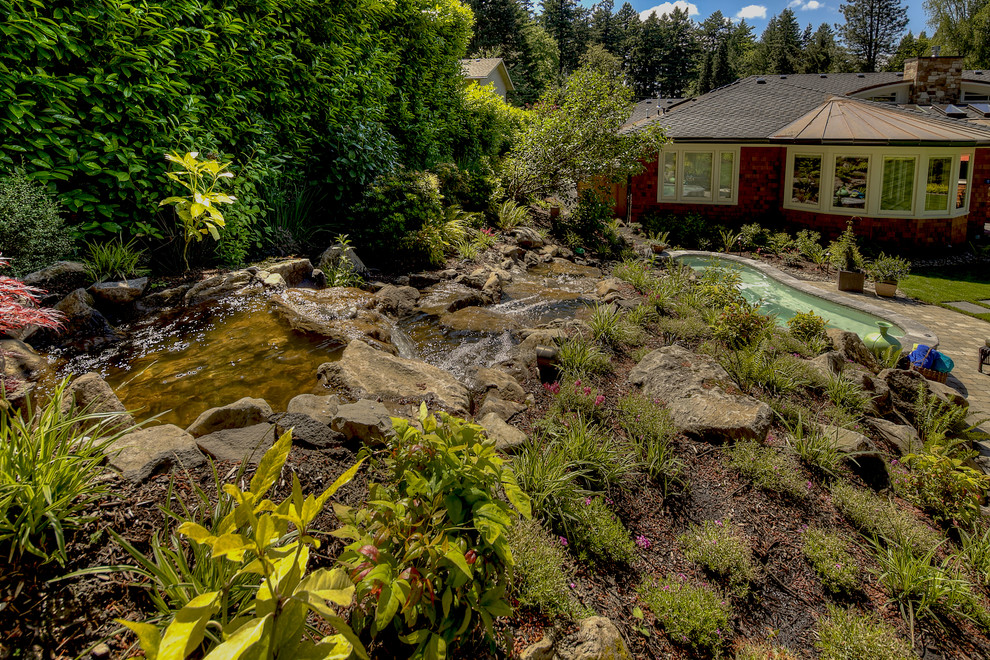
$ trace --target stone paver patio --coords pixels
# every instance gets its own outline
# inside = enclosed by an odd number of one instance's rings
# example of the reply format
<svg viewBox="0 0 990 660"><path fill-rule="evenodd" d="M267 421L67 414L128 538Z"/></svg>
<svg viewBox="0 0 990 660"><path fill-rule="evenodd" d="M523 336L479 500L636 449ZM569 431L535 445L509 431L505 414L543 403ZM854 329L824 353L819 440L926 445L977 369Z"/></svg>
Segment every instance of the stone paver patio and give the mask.
<svg viewBox="0 0 990 660"><path fill-rule="evenodd" d="M860 294L841 292L842 296L867 301L884 309L902 314L929 327L939 338L938 349L953 359L955 366L946 383L968 397L972 413L971 421L990 417L990 373L978 373L979 349L990 336L990 323L937 306L906 298L900 292L896 298L881 298L870 292ZM813 282L816 286L829 291L837 291L835 282ZM982 430L990 427L989 422L983 425Z"/></svg>

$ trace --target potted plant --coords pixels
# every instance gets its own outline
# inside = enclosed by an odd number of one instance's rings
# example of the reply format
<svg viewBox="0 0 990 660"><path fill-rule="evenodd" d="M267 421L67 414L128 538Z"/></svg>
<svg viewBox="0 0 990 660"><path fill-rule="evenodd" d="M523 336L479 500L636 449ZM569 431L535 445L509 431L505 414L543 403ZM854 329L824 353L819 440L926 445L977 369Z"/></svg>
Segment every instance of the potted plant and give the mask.
<svg viewBox="0 0 990 660"><path fill-rule="evenodd" d="M867 270L874 283L876 294L883 297L893 297L896 293L898 282L910 273L911 263L903 258L882 254L868 266Z"/></svg>
<svg viewBox="0 0 990 660"><path fill-rule="evenodd" d="M859 250L853 230L853 223L849 220L846 230L834 241L829 245L830 263L839 271L838 280L838 290L847 291L863 292L865 281L865 275L862 271L863 267L863 258Z"/></svg>
<svg viewBox="0 0 990 660"><path fill-rule="evenodd" d="M669 239L670 231L664 231L650 234L647 241L653 253L657 254L661 254L670 247Z"/></svg>

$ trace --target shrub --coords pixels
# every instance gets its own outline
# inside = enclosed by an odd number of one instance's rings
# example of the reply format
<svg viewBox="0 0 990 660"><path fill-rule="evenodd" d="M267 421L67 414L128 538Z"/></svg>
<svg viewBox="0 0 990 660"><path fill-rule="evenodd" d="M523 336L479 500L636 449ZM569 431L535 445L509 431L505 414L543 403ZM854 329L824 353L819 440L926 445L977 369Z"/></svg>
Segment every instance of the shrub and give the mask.
<svg viewBox="0 0 990 660"><path fill-rule="evenodd" d="M965 530L960 530L960 537L961 555L984 586L990 585L990 527L981 533L977 532L970 533Z"/></svg>
<svg viewBox="0 0 990 660"><path fill-rule="evenodd" d="M863 268L864 261L857 244L852 221L850 220L845 231L834 241L829 246L830 261L837 270L857 272Z"/></svg>
<svg viewBox="0 0 990 660"><path fill-rule="evenodd" d="M211 550L211 562L232 562L239 574L257 575L255 590L242 609L228 617L226 589L199 593L161 625L119 621L137 634L141 646L148 657L157 657L159 649L171 649L172 657L182 659L194 654L205 642L206 629L224 630L224 641L213 648L215 655L234 658L268 655L276 657L324 657L334 652L343 657L353 652L363 659L368 657L356 635L330 605L350 606L356 589L345 571L340 568L309 570L310 547L319 544L308 532L313 521L329 498L354 476L362 463L355 464L315 499L311 494L304 498L298 478L293 478L293 496L278 504L264 498L279 477L291 447L291 433L286 433L266 452L245 493L234 483L223 487L238 504L218 525L218 535L191 520L179 525L177 533ZM311 611L337 631L316 642L311 641L306 622Z"/></svg>
<svg viewBox="0 0 990 660"><path fill-rule="evenodd" d="M663 627L671 641L687 646L720 658L724 646L731 636L731 621L734 613L725 595L710 587L691 584L684 575L671 574L659 581L645 581L637 590L640 597L653 613L658 623Z"/></svg>
<svg viewBox="0 0 990 660"><path fill-rule="evenodd" d="M444 210L437 177L429 172L415 171L404 171L385 177L367 189L363 198L355 207L355 240L373 255L395 255L393 260L422 260L429 257L429 245L413 245L408 238L428 225L434 227L444 222Z"/></svg>
<svg viewBox="0 0 990 660"><path fill-rule="evenodd" d="M919 433L920 438L925 445L934 444L943 445L950 435L961 431L965 425L968 409L940 399L933 393L928 393L925 384L920 382L914 403L915 421L915 426Z"/></svg>
<svg viewBox="0 0 990 660"><path fill-rule="evenodd" d="M740 287L742 282L740 273L737 269L719 267L713 263L702 271L697 284L697 294L703 305L716 310L721 310L733 304L744 302L740 292Z"/></svg>
<svg viewBox="0 0 990 660"><path fill-rule="evenodd" d="M820 578L825 589L835 594L847 594L853 592L860 585L859 569L855 560L848 550L849 540L841 533L814 527L810 527L802 533L802 551Z"/></svg>
<svg viewBox="0 0 990 660"><path fill-rule="evenodd" d="M730 523L724 523L719 520L709 520L700 525L692 525L685 534L678 537L678 541L687 559L700 565L716 576L725 581L730 592L737 596L745 596L749 591L750 583L756 578L756 568L753 563L751 547L740 529Z"/></svg>
<svg viewBox="0 0 990 660"><path fill-rule="evenodd" d="M551 417L562 417L565 412L575 412L587 419L602 420L605 416L607 411L604 407L605 398L597 388L585 383L583 379L579 379L562 384L558 382L543 386L555 396L550 409Z"/></svg>
<svg viewBox="0 0 990 660"><path fill-rule="evenodd" d="M665 343L669 344L679 340L689 342L695 342L711 336L711 329L708 324L697 312L688 315L661 317L657 323L657 328Z"/></svg>
<svg viewBox="0 0 990 660"><path fill-rule="evenodd" d="M972 528L982 517L981 502L990 485L990 477L964 463L966 455L954 456L947 447L931 444L928 449L918 454L909 454L903 458L907 470L895 468L900 474L895 476L899 493L933 516L937 522L958 527Z"/></svg>
<svg viewBox="0 0 990 660"><path fill-rule="evenodd" d="M861 614L852 610L847 610L828 604L826 616L819 619L815 627L816 642L815 646L822 660L915 660L917 657L906 642L899 638L896 630L892 627L873 616Z"/></svg>
<svg viewBox="0 0 990 660"><path fill-rule="evenodd" d="M363 278L355 269L354 263L349 257L353 249L348 235L344 234L337 236L334 242L335 253L331 252L317 265L326 277L326 283L328 287L347 287L358 286L363 282Z"/></svg>
<svg viewBox="0 0 990 660"><path fill-rule="evenodd" d="M512 592L522 606L535 608L549 616L561 615L570 618L578 618L584 614L584 609L571 594L568 575L572 570L565 548L555 539L551 539L537 520L516 520L508 532L509 544L515 563L512 581Z"/></svg>
<svg viewBox="0 0 990 660"><path fill-rule="evenodd" d="M603 258L615 258L621 253L622 241L611 224L613 213L612 209L603 199L601 193L593 189L585 189L580 193L578 205L569 216L559 218L555 226L555 234L560 235L571 233L577 236L582 246Z"/></svg>
<svg viewBox="0 0 990 660"><path fill-rule="evenodd" d="M424 259L430 266L437 267L443 265L447 253L455 250L457 245L465 240L467 228L471 215L455 206L445 208L442 216L431 217L417 230L412 232L403 239L402 243L410 254L417 254L419 258Z"/></svg>
<svg viewBox="0 0 990 660"><path fill-rule="evenodd" d="M801 499L807 496L807 482L801 477L799 464L790 456L783 454L775 448L762 445L753 439L738 442L728 450L731 466L747 478L752 480L756 486L767 491L784 494L795 499Z"/></svg>
<svg viewBox="0 0 990 660"><path fill-rule="evenodd" d="M496 208L497 226L503 230L510 230L517 227L529 224L529 211L527 207L522 205L517 204L514 200L508 199L500 203Z"/></svg>
<svg viewBox="0 0 990 660"><path fill-rule="evenodd" d="M794 245L801 254L808 258L813 260L813 256L822 251L822 246L820 245L821 233L804 229L798 231L794 240Z"/></svg>
<svg viewBox="0 0 990 660"><path fill-rule="evenodd" d="M641 304L627 311L624 319L631 329L636 328L644 329L651 324L655 323L659 318L655 305ZM635 336L637 340L643 338L639 334L632 330L631 334Z"/></svg>
<svg viewBox="0 0 990 660"><path fill-rule="evenodd" d="M571 337L558 339L557 343L558 353L558 364L562 379L566 381L579 380L591 375L602 375L612 372L611 360L608 355L601 351L594 342L580 335L576 335Z"/></svg>
<svg viewBox="0 0 990 660"><path fill-rule="evenodd" d="M105 453L116 440L134 429L122 427L119 414L94 412L89 408L63 408L62 402L69 381L63 380L52 392L47 404L35 413L29 398L25 409L16 411L0 405L0 510L0 547L9 562L19 562L26 553L46 561L55 561L61 565L66 561L66 539L72 531L93 519L85 513L92 504L108 492L107 482L103 480Z"/></svg>
<svg viewBox="0 0 990 660"><path fill-rule="evenodd" d="M668 233L670 245L691 249L707 249L711 247L718 236L715 227L699 214L677 215L668 214L657 211L648 211L641 220L644 229L650 234Z"/></svg>
<svg viewBox="0 0 990 660"><path fill-rule="evenodd" d="M101 244L87 243L87 253L83 260L88 277L97 282L102 282L108 280L122 280L147 274L148 270L140 268L138 264L144 255L144 251L135 247L134 239L125 243L121 240L108 242Z"/></svg>
<svg viewBox="0 0 990 660"><path fill-rule="evenodd" d="M588 498L573 505L575 522L570 531L569 536L561 538L561 543L570 547L580 560L598 564L605 562L628 564L636 559L635 545L628 531L617 516L609 509L602 497Z"/></svg>
<svg viewBox="0 0 990 660"><path fill-rule="evenodd" d="M721 365L744 392L749 393L758 387L771 394L778 395L790 393L806 383L802 365L790 355L778 354L772 350L767 342L762 342L756 347L744 347L734 350L717 350L717 356Z"/></svg>
<svg viewBox="0 0 990 660"><path fill-rule="evenodd" d="M911 264L908 260L900 257L890 256L883 253L868 265L866 269L871 278L877 282L897 282L905 278L910 274Z"/></svg>
<svg viewBox="0 0 990 660"><path fill-rule="evenodd" d="M742 250L754 252L759 249L766 248L769 236L769 232L757 223L750 223L742 226L739 233L739 244Z"/></svg>
<svg viewBox="0 0 990 660"><path fill-rule="evenodd" d="M8 175L0 175L0 253L12 261L13 273L22 275L42 268L68 255L74 246L68 230L64 225L60 204L52 199L40 183L27 179L22 171L16 170Z"/></svg>
<svg viewBox="0 0 990 660"><path fill-rule="evenodd" d="M775 232L770 234L767 241L767 250L771 253L778 256L789 251L793 243L793 241L787 232Z"/></svg>
<svg viewBox="0 0 990 660"><path fill-rule="evenodd" d="M787 323L790 333L796 338L808 344L815 343L818 345L824 344L828 339L826 331L827 323L823 318L811 311L796 313Z"/></svg>
<svg viewBox="0 0 990 660"><path fill-rule="evenodd" d="M505 594L513 561L506 534L518 512L529 518L531 503L481 427L441 413L439 422L422 404L418 419L422 432L405 419L393 418L395 434L389 441L380 464L389 481L370 485L367 506L356 511L336 509L343 526L335 535L352 540L339 559L355 579L357 606L350 617L356 630L369 630L371 637L396 635L400 640L415 647L414 655L433 653L439 648L449 648L480 620L489 638L493 635L492 618L512 614ZM504 491L509 503L498 496ZM432 594L451 594L438 599Z"/></svg>
<svg viewBox="0 0 990 660"><path fill-rule="evenodd" d="M837 507L849 520L857 528L866 535L879 537L888 543L906 544L917 554L923 555L940 544L941 539L938 533L918 520L910 513L893 502L864 489L858 488L844 481L837 481L831 488L832 499Z"/></svg>
<svg viewBox="0 0 990 660"><path fill-rule="evenodd" d="M770 332L774 325L774 318L761 313L747 302L743 301L729 304L720 312L710 324L714 338L726 344L731 348L738 349L756 343Z"/></svg>

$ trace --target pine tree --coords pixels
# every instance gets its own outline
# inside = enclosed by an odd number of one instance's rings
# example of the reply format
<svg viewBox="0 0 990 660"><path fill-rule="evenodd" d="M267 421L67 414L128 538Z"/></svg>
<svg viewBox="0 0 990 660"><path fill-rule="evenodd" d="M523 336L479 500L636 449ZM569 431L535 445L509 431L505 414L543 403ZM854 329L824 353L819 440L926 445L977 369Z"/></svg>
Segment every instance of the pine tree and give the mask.
<svg viewBox="0 0 990 660"><path fill-rule="evenodd" d="M609 53L619 55L619 43L622 36L618 24L618 18L614 13L614 0L602 0L593 6L590 21L592 43L601 44Z"/></svg>
<svg viewBox="0 0 990 660"><path fill-rule="evenodd" d="M894 53L897 41L903 33L908 22L907 8L902 5L900 0L852 0L847 4L839 5L846 22L837 26L840 34L849 49L859 61L861 70L865 72L872 72L877 70L878 65L884 63L888 57Z"/></svg>
<svg viewBox="0 0 990 660"><path fill-rule="evenodd" d="M623 64L624 71L629 72L631 67L631 59L638 42L642 22L638 13L629 2L625 2L615 16L615 23L618 36L615 54L619 57Z"/></svg>
<svg viewBox="0 0 990 660"><path fill-rule="evenodd" d="M576 0L542 0L542 13L539 19L540 23L555 40L559 49L561 72L565 74L576 70L579 66L579 60L586 48L591 36L591 30L588 10L580 6Z"/></svg>
<svg viewBox="0 0 990 660"><path fill-rule="evenodd" d="M713 80L713 54L707 51L703 56L702 60L702 64L699 77L696 86L696 92L700 95L709 92L713 87L712 78Z"/></svg>
<svg viewBox="0 0 990 660"><path fill-rule="evenodd" d="M719 44L714 56L712 71L712 88L718 88L731 83L735 78L730 67L729 56L729 39L724 39Z"/></svg>
<svg viewBox="0 0 990 660"><path fill-rule="evenodd" d="M695 27L686 9L675 7L673 11L661 18L660 25L663 36L664 46L659 79L660 95L664 98L674 98L683 96L691 86L693 65L698 50Z"/></svg>
<svg viewBox="0 0 990 660"><path fill-rule="evenodd" d="M635 43L629 62L627 76L637 98L656 98L659 94L660 65L663 54L665 36L660 24L660 20L654 12L644 21L639 24L636 32Z"/></svg>
<svg viewBox="0 0 990 660"><path fill-rule="evenodd" d="M804 50L801 72L806 73L828 73L832 71L836 52L835 33L827 23L822 23L812 35Z"/></svg>

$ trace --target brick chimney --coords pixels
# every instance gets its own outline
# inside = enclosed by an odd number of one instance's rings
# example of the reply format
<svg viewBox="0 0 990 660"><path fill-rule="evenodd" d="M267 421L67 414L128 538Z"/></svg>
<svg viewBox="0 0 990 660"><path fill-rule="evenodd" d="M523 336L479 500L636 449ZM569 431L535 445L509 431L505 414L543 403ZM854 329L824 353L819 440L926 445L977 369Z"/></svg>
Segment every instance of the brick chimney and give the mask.
<svg viewBox="0 0 990 660"><path fill-rule="evenodd" d="M912 58L905 60L903 80L911 83L909 90L909 102L921 105L958 103L961 96L961 78L963 67L963 56L934 56L922 58Z"/></svg>

